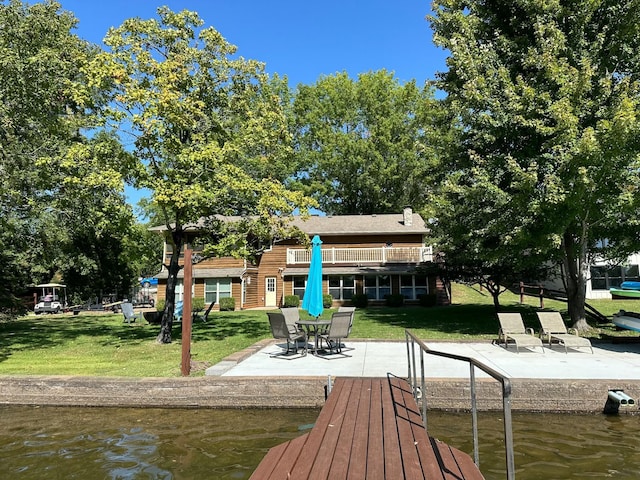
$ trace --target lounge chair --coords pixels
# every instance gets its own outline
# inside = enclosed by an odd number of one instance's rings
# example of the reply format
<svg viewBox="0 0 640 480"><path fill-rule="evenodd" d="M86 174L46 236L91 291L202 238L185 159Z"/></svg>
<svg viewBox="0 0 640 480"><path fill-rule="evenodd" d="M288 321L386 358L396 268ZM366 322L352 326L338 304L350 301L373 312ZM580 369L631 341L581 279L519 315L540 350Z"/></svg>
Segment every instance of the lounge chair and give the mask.
<svg viewBox="0 0 640 480"><path fill-rule="evenodd" d="M326 333L319 335L320 347L322 347L322 341L324 340L330 352L334 350L338 353L342 353L343 346L341 341L349 336L352 312L337 312L332 314L331 323Z"/></svg>
<svg viewBox="0 0 640 480"><path fill-rule="evenodd" d="M530 348L538 347L544 352L542 341L534 335L533 329L529 328L525 328L521 315L518 313L498 313L498 319L500 324L500 328L498 334L498 344L503 340L505 348L508 348L508 341L514 341L517 353L519 353L519 347Z"/></svg>
<svg viewBox="0 0 640 480"><path fill-rule="evenodd" d="M568 331L563 319L559 312L536 312L541 326L540 337L547 339L550 348L553 341L556 341L564 346L566 354L569 348L589 348L593 354L591 342L585 338L579 337L576 330L573 334Z"/></svg>
<svg viewBox="0 0 640 480"><path fill-rule="evenodd" d="M297 353L299 349L298 342L303 341L303 355L306 355L307 351L307 339L306 334L302 331L291 332L286 322L285 317L282 313L268 312L269 321L273 337L279 340L286 340L287 344L285 355L289 354L291 350L292 352ZM284 354L277 354L276 356L280 356Z"/></svg>
<svg viewBox="0 0 640 480"><path fill-rule="evenodd" d="M124 317L124 321L127 323L135 322L136 318L142 320L142 312L135 313L134 311L133 304L128 302L123 302L121 305L121 309Z"/></svg>

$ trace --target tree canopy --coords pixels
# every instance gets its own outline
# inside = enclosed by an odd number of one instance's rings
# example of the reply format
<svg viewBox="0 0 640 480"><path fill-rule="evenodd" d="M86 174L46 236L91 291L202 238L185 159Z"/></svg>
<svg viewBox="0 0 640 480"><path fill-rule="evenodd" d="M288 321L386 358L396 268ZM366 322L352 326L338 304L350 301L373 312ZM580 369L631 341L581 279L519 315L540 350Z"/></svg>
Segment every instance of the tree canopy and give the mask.
<svg viewBox="0 0 640 480"><path fill-rule="evenodd" d="M30 284L50 281L55 276L75 271L78 283L70 282L70 288L92 285L88 280L108 274L99 268L99 256L94 249L100 247L100 229L108 227L117 244L126 230L116 217L123 217L131 221L130 209L124 205L121 178L112 176L106 165L113 160L104 150L106 143L88 139L85 130L93 125L92 108L97 98L85 103L79 100L86 81L82 68L96 52L96 48L72 33L77 21L71 13L61 11L58 3L50 1L28 5L18 0L0 4L0 174L3 180L0 189L0 269L3 279L0 296L5 307L16 306L15 295L25 292ZM125 288L127 284L107 282L104 289ZM74 244L85 249L83 253L74 248Z"/></svg>
<svg viewBox="0 0 640 480"><path fill-rule="evenodd" d="M579 2L530 0L516 2L436 0L431 20L435 43L449 50L446 72L440 74L438 86L446 93L446 105L458 134L458 149L443 166L447 174L441 190L442 208L438 215L439 231L458 234L450 240L462 247L466 236L492 255L516 259L526 258L556 260L563 266L571 317L577 327L584 327L585 287L593 257L618 258L638 250L638 208L640 184L638 102L640 66L640 5L638 1L595 0ZM467 231L449 229L463 218Z"/></svg>
<svg viewBox="0 0 640 480"><path fill-rule="evenodd" d="M304 190L317 199L322 210L332 214L364 214L397 212L409 204L419 210L425 203L425 192L430 189L429 174L435 160L433 125L436 119L437 104L429 87L419 88L413 80L401 86L391 73L382 70L360 74L355 81L345 73L320 78L315 85L300 85L294 99L294 123L298 160L297 180Z"/></svg>
<svg viewBox="0 0 640 480"><path fill-rule="evenodd" d="M151 189L151 201L159 210L173 250L168 269L167 300L158 341L163 343L170 342L175 288L180 267L178 260L187 239L187 229L203 218L210 221L211 249L237 255L246 255L252 246L246 238L274 235L285 226L281 223L296 208L305 209L309 202L302 194L287 190L280 181L293 151L282 105L282 86L277 79L269 80L260 62L233 57L236 51L213 27L203 28L203 22L195 12L184 11L177 13L163 7L158 9L158 19L130 19L108 32L105 41L110 50L97 55L86 70L92 90L108 93L108 104L104 106L105 129L112 129L130 142L131 162L128 166L127 179L134 187ZM217 221L221 215L234 215L243 218L241 234Z"/></svg>

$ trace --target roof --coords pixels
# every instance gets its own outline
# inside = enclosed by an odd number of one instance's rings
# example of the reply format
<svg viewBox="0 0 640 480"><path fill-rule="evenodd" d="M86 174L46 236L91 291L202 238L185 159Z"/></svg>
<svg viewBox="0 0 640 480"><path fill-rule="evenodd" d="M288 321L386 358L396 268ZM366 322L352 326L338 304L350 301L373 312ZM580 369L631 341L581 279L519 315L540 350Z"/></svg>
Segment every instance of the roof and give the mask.
<svg viewBox="0 0 640 480"><path fill-rule="evenodd" d="M192 271L194 278L241 278L245 272L244 268L194 268ZM168 279L168 270L164 270L156 275L155 278L162 279ZM184 271L182 268L178 273L178 278L184 278Z"/></svg>
<svg viewBox="0 0 640 480"><path fill-rule="evenodd" d="M402 213L392 214L352 215L320 216L314 215L304 220L300 217L294 217L293 224L309 235L341 235L364 234L424 234L429 232L421 216L415 212L411 214L412 220L411 225L405 225Z"/></svg>
<svg viewBox="0 0 640 480"><path fill-rule="evenodd" d="M422 217L416 213L411 213L411 220L410 225L405 225L403 213L390 214L352 215L331 215L325 216L313 215L305 219L299 216L294 216L292 224L296 226L309 235L322 235L387 234L425 234L429 231ZM239 221L242 217L219 217L230 222ZM166 231L166 226L157 226L148 229L152 231ZM191 225L186 228L195 230L204 223L200 221L197 225Z"/></svg>

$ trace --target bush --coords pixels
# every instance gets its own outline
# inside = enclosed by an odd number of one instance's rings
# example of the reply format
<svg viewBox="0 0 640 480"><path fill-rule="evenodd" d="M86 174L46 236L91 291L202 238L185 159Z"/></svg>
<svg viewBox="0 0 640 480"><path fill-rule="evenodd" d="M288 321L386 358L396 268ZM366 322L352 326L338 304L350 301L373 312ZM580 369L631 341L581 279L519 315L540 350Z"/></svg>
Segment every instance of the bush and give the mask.
<svg viewBox="0 0 640 480"><path fill-rule="evenodd" d="M298 295L288 295L284 297L283 303L283 307L299 307L300 303L300 299Z"/></svg>
<svg viewBox="0 0 640 480"><path fill-rule="evenodd" d="M436 305L437 303L437 295L435 294L421 294L419 297L419 301L421 306L428 307L432 307Z"/></svg>
<svg viewBox="0 0 640 480"><path fill-rule="evenodd" d="M385 296L385 302L388 307L399 307L403 306L404 302L404 295L400 294L391 294Z"/></svg>
<svg viewBox="0 0 640 480"><path fill-rule="evenodd" d="M205 302L204 298L192 298L192 312L199 312L204 310L205 306Z"/></svg>
<svg viewBox="0 0 640 480"><path fill-rule="evenodd" d="M365 294L354 294L351 299L351 302L355 308L366 308L368 305L368 296Z"/></svg>
<svg viewBox="0 0 640 480"><path fill-rule="evenodd" d="M224 297L226 298L221 298L219 301L220 307L220 311L234 311L235 309L235 298L233 297Z"/></svg>
<svg viewBox="0 0 640 480"><path fill-rule="evenodd" d="M196 312L204 310L205 303L204 298L192 298L192 312ZM166 302L166 299L160 299L155 304L156 310L159 312L165 311L164 310Z"/></svg>
<svg viewBox="0 0 640 480"><path fill-rule="evenodd" d="M323 307L329 309L327 308L331 308L333 304L333 299L332 295L328 294L324 294L326 295L323 295Z"/></svg>

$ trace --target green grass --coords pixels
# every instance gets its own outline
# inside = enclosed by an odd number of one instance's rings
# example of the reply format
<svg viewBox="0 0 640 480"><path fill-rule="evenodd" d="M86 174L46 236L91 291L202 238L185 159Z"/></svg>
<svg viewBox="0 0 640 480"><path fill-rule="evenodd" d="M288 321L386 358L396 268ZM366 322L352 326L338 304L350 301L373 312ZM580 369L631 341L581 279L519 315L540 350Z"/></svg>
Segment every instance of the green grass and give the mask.
<svg viewBox="0 0 640 480"><path fill-rule="evenodd" d="M138 321L133 324L125 324L121 314L67 315L27 316L11 321L0 322L0 374L123 376L136 377L168 377L180 375L181 348L181 324L174 325L172 345L160 345L154 341L160 326ZM487 340L495 338L498 328L491 296L477 289L455 285L453 292L453 305L445 307L372 308L357 310L352 334L353 338L403 340L405 329L411 329L421 338L427 340ZM193 326L191 351L194 363L193 375L202 375L205 367L216 363L230 354L243 349L262 339L271 337L266 313L262 311L241 311L237 312L213 312L207 324L196 322ZM521 306L518 296L506 292L500 298L502 311L521 311L526 325L538 330L536 315L539 300L529 297ZM588 302L609 317L620 309L640 312L640 301L628 300L599 300ZM636 332L616 330L612 324L599 324L585 334L591 338L607 340L615 336L638 337ZM566 317L566 303L545 300L545 309L561 311ZM324 311L323 317L328 319L333 311Z"/></svg>

